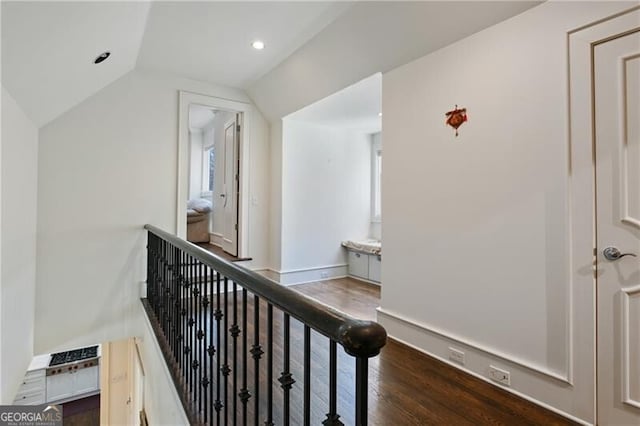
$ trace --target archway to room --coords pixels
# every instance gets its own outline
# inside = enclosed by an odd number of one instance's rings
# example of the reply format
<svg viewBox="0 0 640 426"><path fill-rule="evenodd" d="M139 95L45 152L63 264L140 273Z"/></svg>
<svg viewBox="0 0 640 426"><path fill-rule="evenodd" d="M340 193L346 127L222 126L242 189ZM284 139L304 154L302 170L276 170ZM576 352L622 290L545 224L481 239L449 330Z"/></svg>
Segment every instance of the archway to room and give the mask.
<svg viewBox="0 0 640 426"><path fill-rule="evenodd" d="M335 307L365 318L375 319L375 308L379 305L382 258L382 204L380 182L382 163L381 74L378 73L285 117L283 121L282 172L282 234L280 284L296 285L296 289ZM344 304L355 299L362 302L358 308Z"/></svg>
<svg viewBox="0 0 640 426"><path fill-rule="evenodd" d="M180 92L179 132L179 150L177 212L177 235L231 261L249 260L247 227L248 193L244 170L248 161L248 143L251 108L249 104L185 92Z"/></svg>

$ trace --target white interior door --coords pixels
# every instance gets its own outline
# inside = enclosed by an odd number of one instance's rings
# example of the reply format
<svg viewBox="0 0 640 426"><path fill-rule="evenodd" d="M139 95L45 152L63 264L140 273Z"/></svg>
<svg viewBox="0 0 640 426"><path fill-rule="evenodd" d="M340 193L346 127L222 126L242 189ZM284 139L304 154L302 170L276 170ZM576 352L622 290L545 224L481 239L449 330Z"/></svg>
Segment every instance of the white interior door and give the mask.
<svg viewBox="0 0 640 426"><path fill-rule="evenodd" d="M597 378L598 423L602 425L640 425L640 256L640 215L640 18L634 31L594 46L594 76L596 173L597 257Z"/></svg>
<svg viewBox="0 0 640 426"><path fill-rule="evenodd" d="M224 171L223 194L224 192L223 211L224 222L223 231L223 242L222 246L223 250L232 255L237 256L238 248L238 211L239 189L239 148L240 122L240 114L236 114L235 119L225 125L224 160Z"/></svg>

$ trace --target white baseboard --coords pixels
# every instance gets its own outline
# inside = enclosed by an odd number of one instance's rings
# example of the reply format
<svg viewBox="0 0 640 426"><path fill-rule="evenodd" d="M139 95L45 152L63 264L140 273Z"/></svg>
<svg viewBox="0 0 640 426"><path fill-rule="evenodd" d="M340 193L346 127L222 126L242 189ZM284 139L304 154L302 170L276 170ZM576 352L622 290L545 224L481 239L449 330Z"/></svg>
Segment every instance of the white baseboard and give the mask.
<svg viewBox="0 0 640 426"><path fill-rule="evenodd" d="M381 287L381 282L369 280L358 276L352 275L347 275L347 277L360 281L370 284L372 284Z"/></svg>
<svg viewBox="0 0 640 426"><path fill-rule="evenodd" d="M280 271L274 270L270 268L252 269L255 271L267 271L266 276L272 280L282 285L287 286L313 282L322 281L347 277L347 264L339 264L337 265L331 265L300 269Z"/></svg>
<svg viewBox="0 0 640 426"><path fill-rule="evenodd" d="M427 326L409 320L396 313L377 307L377 321L386 329L389 336L393 339L463 371L486 382L498 387L583 425L589 425L593 424L568 412L572 406L565 393L573 387L562 375L525 365L521 362L515 362L504 356L497 355L492 351L465 343L462 339L453 338L438 330L432 330ZM510 372L511 380L511 386L506 386L494 381L489 378L489 368L490 364ZM449 360L450 347L463 352L466 360L464 365ZM567 408L551 405L556 401L563 401Z"/></svg>
<svg viewBox="0 0 640 426"><path fill-rule="evenodd" d="M422 334L425 339L437 339L443 341L468 348L476 352L481 353L492 358L522 367L536 373L544 375L550 378L569 385L572 384L568 376L564 374L552 371L545 367L520 359L516 356L507 354L497 349L490 348L468 339L463 338L428 325L417 322L403 316L395 312L379 307L377 310L379 318L381 314L387 320L391 319L396 322L417 331Z"/></svg>
<svg viewBox="0 0 640 426"><path fill-rule="evenodd" d="M215 233L210 233L210 244L220 247L222 247L223 240L223 236L221 234Z"/></svg>

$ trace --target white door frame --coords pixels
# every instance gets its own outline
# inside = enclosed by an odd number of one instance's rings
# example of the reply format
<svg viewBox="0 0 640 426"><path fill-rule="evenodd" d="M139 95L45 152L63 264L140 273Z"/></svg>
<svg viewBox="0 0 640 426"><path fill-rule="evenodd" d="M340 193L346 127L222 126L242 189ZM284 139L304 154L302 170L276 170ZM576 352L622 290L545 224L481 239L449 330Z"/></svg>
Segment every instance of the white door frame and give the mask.
<svg viewBox="0 0 640 426"><path fill-rule="evenodd" d="M640 7L635 7L570 32L568 40L569 50L569 150L571 182L571 190L572 272L574 279L574 299L572 315L580 326L574 329L575 341L580 342L579 351L592 354L589 378L592 383L593 395L593 423L597 423L597 394L596 371L597 367L596 334L597 309L596 288L596 265L595 162L595 136L593 132L593 95L592 79L593 75L592 54L594 46L611 38L615 28L637 25L635 18L629 13L640 9ZM575 366L578 371L590 366Z"/></svg>
<svg viewBox="0 0 640 426"><path fill-rule="evenodd" d="M238 257L249 257L248 248L248 232L249 222L248 218L249 198L249 175L248 177L250 155L249 148L251 140L251 129L253 106L248 103L209 96L186 91L179 91L178 138L177 192L176 203L176 235L181 238L186 238L186 205L188 200L189 160L189 106L195 104L215 109L219 109L244 114L239 143L239 155L240 161L239 180L240 196L238 202L239 221L238 226Z"/></svg>
<svg viewBox="0 0 640 426"><path fill-rule="evenodd" d="M223 160L224 164L225 200L225 204L231 201L231 207L236 204L235 212L236 216L234 223L236 225L238 224L239 214L238 207L239 197L236 196L236 192L240 189L235 184L233 176L240 171L235 169L239 160L239 151L240 139L237 130L239 114L232 117L234 118L224 123L224 156ZM236 245L235 251L238 255L238 248L237 243L239 238L238 227L232 232L234 236L233 240L229 240L229 236L227 232L227 227L228 223L225 208L223 208L222 214L223 218L222 237L221 246L224 251L233 255L233 245ZM233 149L231 169L231 191L228 190L229 188L227 180L227 149L227 129L233 125L233 137L235 140L233 144ZM242 123L240 127L242 130Z"/></svg>

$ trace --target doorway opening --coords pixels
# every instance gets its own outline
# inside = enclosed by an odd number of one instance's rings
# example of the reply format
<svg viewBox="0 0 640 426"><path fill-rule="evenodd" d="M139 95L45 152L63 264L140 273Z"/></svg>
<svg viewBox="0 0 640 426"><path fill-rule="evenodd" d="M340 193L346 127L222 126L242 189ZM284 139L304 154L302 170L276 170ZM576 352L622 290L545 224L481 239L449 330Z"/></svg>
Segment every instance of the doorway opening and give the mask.
<svg viewBox="0 0 640 426"><path fill-rule="evenodd" d="M241 113L192 104L189 108L189 192L187 204L187 240L194 243L206 244L221 248L224 252L232 256L237 256L238 250L239 148L239 132L241 128Z"/></svg>
<svg viewBox="0 0 640 426"><path fill-rule="evenodd" d="M180 92L178 183L177 210L177 235L231 261L248 260L244 217L247 204L244 199L247 192L242 174L248 154L244 148L247 135L246 125L250 117L249 105L243 103L184 92Z"/></svg>
<svg viewBox="0 0 640 426"><path fill-rule="evenodd" d="M382 153L381 112L382 76L378 73L283 118L283 148L282 171L283 175L282 192L282 215L288 219L282 223L281 262L278 281L285 285L350 277L375 285L381 285L381 249L382 202L381 193Z"/></svg>

